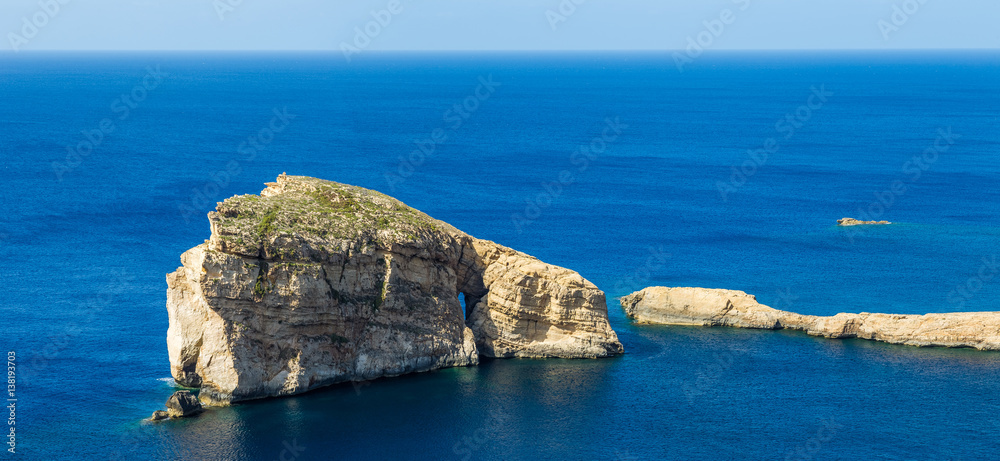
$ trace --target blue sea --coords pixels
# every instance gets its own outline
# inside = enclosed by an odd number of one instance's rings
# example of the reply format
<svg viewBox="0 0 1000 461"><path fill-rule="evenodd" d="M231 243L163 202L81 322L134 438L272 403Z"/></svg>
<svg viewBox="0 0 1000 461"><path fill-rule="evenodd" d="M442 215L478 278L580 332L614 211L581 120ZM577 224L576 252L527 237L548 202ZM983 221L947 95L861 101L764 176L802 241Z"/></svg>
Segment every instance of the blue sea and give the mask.
<svg viewBox="0 0 1000 461"><path fill-rule="evenodd" d="M669 54L364 53L347 63L340 54L97 54L25 53L0 57L0 155L5 182L0 190L0 347L16 354L16 453L2 459L362 460L367 459L838 460L993 460L1000 456L1000 353L961 349L914 348L855 340L829 340L792 332L632 325L616 298L650 285L743 289L772 307L808 314L855 312L920 313L1000 310L1000 53L953 52L710 53L679 70ZM251 402L213 410L193 419L156 424L142 423L173 391L166 349L166 274L180 266L179 255L210 236L206 213L227 196L257 193L283 171L380 190L469 233L578 271L607 292L609 315L627 354L603 360L491 360L475 366L337 386L294 397ZM835 224L842 217L893 221L894 225L846 229Z"/></svg>

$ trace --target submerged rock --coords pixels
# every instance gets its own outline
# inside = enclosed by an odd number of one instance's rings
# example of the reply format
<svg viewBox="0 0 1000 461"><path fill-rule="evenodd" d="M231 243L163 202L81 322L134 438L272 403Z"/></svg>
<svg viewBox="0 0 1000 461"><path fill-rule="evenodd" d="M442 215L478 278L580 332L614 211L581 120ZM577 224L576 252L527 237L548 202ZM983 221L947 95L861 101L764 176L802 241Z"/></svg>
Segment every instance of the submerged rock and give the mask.
<svg viewBox="0 0 1000 461"><path fill-rule="evenodd" d="M167 276L169 325L167 340L172 376L182 385L201 388L200 400L211 404L298 393L339 382L364 380L442 368L477 364L480 357L605 357L622 353L622 347L608 323L604 293L575 272L544 263L528 255L471 236L383 194L366 189L312 178L281 175L260 194L227 198L209 216L212 238L182 254L183 267ZM464 313L458 296L466 300Z"/></svg>
<svg viewBox="0 0 1000 461"><path fill-rule="evenodd" d="M883 220L881 221L864 221L846 217L838 220L837 222L839 226L844 226L867 225L883 225L892 224L891 222Z"/></svg>
<svg viewBox="0 0 1000 461"><path fill-rule="evenodd" d="M785 328L804 331L811 335L832 338L859 338L898 344L917 346L967 347L983 350L1000 350L1000 312L981 312L909 315L866 313L853 314L843 313L832 316L812 316L777 310L757 302L754 296L741 291L683 287L649 287L621 298L621 304L627 315L640 323L738 327L742 328L779 329Z"/></svg>
<svg viewBox="0 0 1000 461"><path fill-rule="evenodd" d="M189 391L183 390L174 392L166 403L167 410L166 412L169 417L176 418L193 416L199 414L202 410L202 406L198 399ZM154 417L159 413L163 412L154 412Z"/></svg>

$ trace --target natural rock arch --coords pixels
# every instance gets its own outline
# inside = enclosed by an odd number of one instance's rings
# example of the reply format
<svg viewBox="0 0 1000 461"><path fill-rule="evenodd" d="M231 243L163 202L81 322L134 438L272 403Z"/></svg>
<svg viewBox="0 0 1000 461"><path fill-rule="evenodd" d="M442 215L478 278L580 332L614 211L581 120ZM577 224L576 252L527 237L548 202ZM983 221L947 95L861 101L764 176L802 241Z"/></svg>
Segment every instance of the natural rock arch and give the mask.
<svg viewBox="0 0 1000 461"><path fill-rule="evenodd" d="M367 379L446 367L478 364L478 356L593 358L620 354L623 348L608 323L605 294L578 274L486 240L476 239L378 192L317 179L282 175L258 196L236 196L219 204L217 211L209 214L212 238L182 255L183 266L168 276L168 348L173 376L179 384L202 388L201 401L219 403L302 392L338 382ZM459 293L464 295L467 306L463 314Z"/></svg>

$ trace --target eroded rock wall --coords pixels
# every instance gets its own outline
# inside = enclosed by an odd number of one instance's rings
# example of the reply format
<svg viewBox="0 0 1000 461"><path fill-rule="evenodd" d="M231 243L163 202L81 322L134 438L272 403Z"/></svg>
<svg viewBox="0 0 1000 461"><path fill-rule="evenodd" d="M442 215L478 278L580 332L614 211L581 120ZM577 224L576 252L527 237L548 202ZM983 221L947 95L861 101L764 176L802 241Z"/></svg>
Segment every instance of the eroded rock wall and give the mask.
<svg viewBox="0 0 1000 461"><path fill-rule="evenodd" d="M623 349L608 322L605 293L574 271L541 262L535 258L488 241L476 239L474 245L487 292L480 298L469 316L468 323L473 330L481 354L491 357L544 357L589 358L605 357L622 353Z"/></svg>

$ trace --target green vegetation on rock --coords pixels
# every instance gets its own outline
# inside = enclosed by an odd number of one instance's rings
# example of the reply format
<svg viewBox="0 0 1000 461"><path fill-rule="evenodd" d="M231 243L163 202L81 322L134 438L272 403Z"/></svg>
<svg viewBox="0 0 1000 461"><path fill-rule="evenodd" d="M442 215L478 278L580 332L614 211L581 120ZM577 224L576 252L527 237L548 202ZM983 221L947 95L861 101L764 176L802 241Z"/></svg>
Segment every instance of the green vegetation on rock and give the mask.
<svg viewBox="0 0 1000 461"><path fill-rule="evenodd" d="M257 235L263 240L270 234L276 230L274 222L277 217L278 209L274 207L271 211L267 212L257 225L256 230Z"/></svg>
<svg viewBox="0 0 1000 461"><path fill-rule="evenodd" d="M384 194L363 188L307 177L281 175L276 183L272 183L262 196L246 195L232 197L219 204L216 212L211 214L216 233L224 251L244 255L259 255L269 259L294 259L303 257L287 244L273 244L278 239L288 239L309 245L316 254L327 253L329 249L341 247L358 248L377 246L386 248L392 244L439 237L451 227Z"/></svg>

